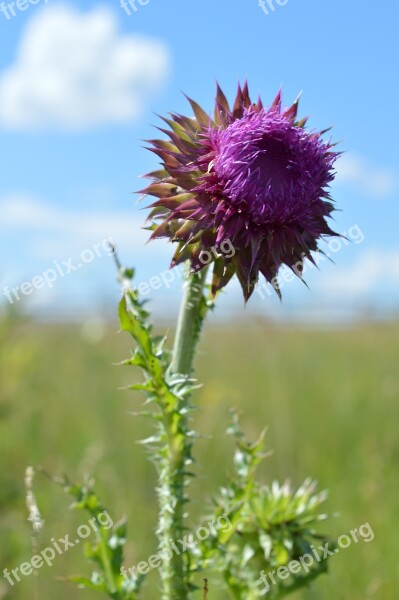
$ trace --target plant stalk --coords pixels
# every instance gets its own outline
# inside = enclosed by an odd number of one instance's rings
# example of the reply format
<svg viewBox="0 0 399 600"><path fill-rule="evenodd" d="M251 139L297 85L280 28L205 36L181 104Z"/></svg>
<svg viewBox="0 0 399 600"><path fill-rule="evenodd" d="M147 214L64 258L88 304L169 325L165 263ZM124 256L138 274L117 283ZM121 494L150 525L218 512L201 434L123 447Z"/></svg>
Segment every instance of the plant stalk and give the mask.
<svg viewBox="0 0 399 600"><path fill-rule="evenodd" d="M174 374L182 374L190 377L193 367L193 361L197 343L199 339L204 318L205 318L207 308L203 293L204 284L206 279L207 269L206 267L198 274L190 274L185 285L183 298L180 308L170 370Z"/></svg>
<svg viewBox="0 0 399 600"><path fill-rule="evenodd" d="M192 438L188 426L187 414L189 407L189 398L185 397L179 405L165 415L164 424L168 441L167 453L160 471L160 519L158 533L162 550L173 547L172 543L179 547L178 541L185 536L185 513L187 477L187 468L191 461ZM203 268L202 273L189 275L184 287L184 292L180 310L169 373L169 379L178 374L190 379L196 348L207 309L207 304L203 293L207 269ZM170 560L162 566L161 573L163 588L162 600L188 600L189 590L188 557L174 550Z"/></svg>

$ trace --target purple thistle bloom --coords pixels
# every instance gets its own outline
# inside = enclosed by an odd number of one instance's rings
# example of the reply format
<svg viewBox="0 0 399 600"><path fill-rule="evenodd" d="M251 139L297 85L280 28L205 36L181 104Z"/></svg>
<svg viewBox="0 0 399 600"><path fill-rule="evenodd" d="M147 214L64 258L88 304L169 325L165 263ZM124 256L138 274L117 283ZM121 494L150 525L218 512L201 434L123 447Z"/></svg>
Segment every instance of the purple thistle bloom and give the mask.
<svg viewBox="0 0 399 600"><path fill-rule="evenodd" d="M333 166L338 154L332 151L333 144L322 139L322 132L305 131L306 119L296 121L298 100L290 108L282 109L280 92L269 108L264 108L262 101L252 104L246 84L242 90L240 86L232 110L218 85L213 121L193 100L189 99L195 118L172 114L170 119L163 119L171 130L162 130L172 141L151 140L151 149L163 160L163 169L147 175L153 182L142 192L158 198L149 217L154 220L152 239L166 237L178 244L171 267L189 259L192 271L201 271L206 261L202 257L211 253L214 265L212 287L213 294L225 286L234 274L238 276L246 301L250 297L261 273L274 287L278 293L277 273L284 263L300 277L304 258L314 261L310 252L317 250L320 237L337 235L330 228L326 220L334 209L327 189L334 176ZM222 253L227 242L234 252Z"/></svg>

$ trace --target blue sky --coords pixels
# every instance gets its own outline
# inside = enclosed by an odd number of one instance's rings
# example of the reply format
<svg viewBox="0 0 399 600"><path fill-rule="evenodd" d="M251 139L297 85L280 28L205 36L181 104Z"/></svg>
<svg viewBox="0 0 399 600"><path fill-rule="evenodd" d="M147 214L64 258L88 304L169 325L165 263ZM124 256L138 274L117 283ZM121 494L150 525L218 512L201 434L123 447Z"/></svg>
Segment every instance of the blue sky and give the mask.
<svg viewBox="0 0 399 600"><path fill-rule="evenodd" d="M123 262L137 266L137 281L147 281L167 268L172 249L160 241L145 247L146 234L139 229L145 217L132 192L143 185L138 176L157 167L157 157L144 150L141 140L154 137L153 124L158 124L154 113L187 112L183 90L210 111L217 79L230 99L234 95L237 83L247 78L253 95L260 93L267 105L282 84L287 104L302 90L301 115L311 115L310 127L323 129L333 124L333 135L346 155L337 164L338 176L332 190L338 206L335 226L339 232L356 232L356 241L333 252L335 265L324 263L306 276L310 292L299 282L286 283L283 306L272 296L263 300L258 294L249 310L284 318L302 311L316 315L325 311L344 315L359 307L379 312L399 306L399 242L396 232L399 219L398 127L396 104L399 94L397 73L399 5L393 0L377 4L360 0L289 0L282 6L275 0L267 16L256 0L149 0L128 15L117 0L104 3L44 0L11 13L5 1L5 12L0 13L0 132L2 143L0 174L0 303L8 303L3 288L18 286L73 257L74 264L82 264L82 252L88 263L33 292L19 301L24 309L48 314L98 310L118 296L112 261L99 246L108 235L117 243ZM170 289L153 290L154 307L175 310L180 283L177 277ZM234 310L243 304L234 282L220 303ZM99 255L88 261L95 244Z"/></svg>

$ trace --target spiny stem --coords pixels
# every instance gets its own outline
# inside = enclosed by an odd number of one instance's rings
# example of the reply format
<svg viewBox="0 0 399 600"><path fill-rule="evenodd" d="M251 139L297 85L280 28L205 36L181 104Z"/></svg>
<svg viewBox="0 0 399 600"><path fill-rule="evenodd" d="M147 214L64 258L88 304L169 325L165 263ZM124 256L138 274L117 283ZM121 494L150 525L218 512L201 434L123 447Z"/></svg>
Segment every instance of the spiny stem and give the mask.
<svg viewBox="0 0 399 600"><path fill-rule="evenodd" d="M161 547L165 548L169 546L171 541L177 542L184 534L184 522L186 498L186 470L191 458L191 440L187 420L187 411L189 399L185 398L171 413L167 412L164 422L168 441L168 449L160 471L160 485L159 489L160 507L160 519L158 531ZM171 363L168 374L171 379L175 375L191 376L195 351L207 309L207 303L203 292L207 268L199 274L190 274L186 282L177 327ZM189 596L189 586L186 557L174 552L169 563L162 568L163 600L187 600Z"/></svg>
<svg viewBox="0 0 399 600"><path fill-rule="evenodd" d="M202 325L206 312L206 302L203 295L203 289L208 269L204 268L199 274L190 274L185 285L184 294L180 309L173 351L172 363L170 369L171 373L184 374L190 376L193 366L193 360Z"/></svg>

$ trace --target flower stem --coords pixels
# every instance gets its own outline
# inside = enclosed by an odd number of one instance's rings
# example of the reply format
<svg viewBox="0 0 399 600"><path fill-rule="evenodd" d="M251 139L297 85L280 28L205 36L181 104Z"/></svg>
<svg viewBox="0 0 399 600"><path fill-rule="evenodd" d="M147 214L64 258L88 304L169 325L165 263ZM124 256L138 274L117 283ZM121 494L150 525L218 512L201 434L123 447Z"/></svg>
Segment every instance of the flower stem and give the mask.
<svg viewBox="0 0 399 600"><path fill-rule="evenodd" d="M192 371L196 346L200 335L203 321L205 317L207 308L203 293L203 289L206 277L207 269L205 268L198 274L191 274L186 282L178 320L172 360L170 372L190 376Z"/></svg>
<svg viewBox="0 0 399 600"><path fill-rule="evenodd" d="M185 505L187 501L186 491L187 468L191 461L192 436L188 425L187 413L189 409L189 398L185 397L181 402L171 410L164 413L164 425L168 443L160 471L159 497L160 501L160 518L158 532L160 541L161 551L171 547L172 542L179 546L178 540L185 536ZM175 375L182 375L188 379L191 375L196 348L207 309L207 303L203 292L206 275L206 268L199 274L190 274L186 282L178 321L169 375L171 381ZM188 561L184 554L173 551L173 556L161 566L161 575L163 587L162 600L187 600L189 596L189 584Z"/></svg>

